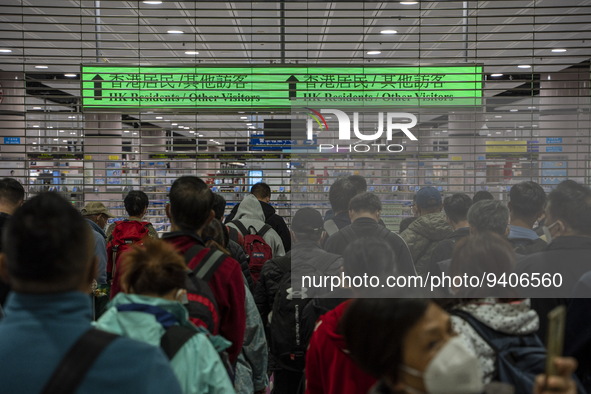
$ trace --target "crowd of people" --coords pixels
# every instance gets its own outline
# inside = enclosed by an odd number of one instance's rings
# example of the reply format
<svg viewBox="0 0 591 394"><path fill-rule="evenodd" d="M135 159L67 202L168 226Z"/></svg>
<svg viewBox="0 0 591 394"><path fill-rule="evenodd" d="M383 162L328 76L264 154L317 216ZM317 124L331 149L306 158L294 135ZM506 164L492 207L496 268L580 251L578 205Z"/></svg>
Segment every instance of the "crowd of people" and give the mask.
<svg viewBox="0 0 591 394"><path fill-rule="evenodd" d="M295 211L289 228L273 207L271 189L265 182L254 185L248 195L228 212L226 201L197 176L182 176L171 184L166 212L172 227L160 237L145 217L150 203L147 195L140 190L129 191L123 202L129 218L114 221L108 206L92 200L79 211L57 193L45 192L26 200L23 185L11 178L0 179L0 393L227 393L328 394L399 393L461 394L494 393L584 393L591 389L591 189L574 181L564 181L548 194L533 180L512 185L506 203L485 192L442 195L437 189L426 185L413 196L412 217L401 221L398 233L387 228L380 217L383 207L379 196L368 191L365 178L355 175L334 180L328 196L331 207L325 214L308 207ZM341 283L336 289L304 282L329 277L443 277L495 277L491 287L454 282L428 290L420 286L387 289ZM546 360L548 313L561 304L567 309L563 353ZM500 279L544 274L561 280L553 286L508 285Z"/></svg>

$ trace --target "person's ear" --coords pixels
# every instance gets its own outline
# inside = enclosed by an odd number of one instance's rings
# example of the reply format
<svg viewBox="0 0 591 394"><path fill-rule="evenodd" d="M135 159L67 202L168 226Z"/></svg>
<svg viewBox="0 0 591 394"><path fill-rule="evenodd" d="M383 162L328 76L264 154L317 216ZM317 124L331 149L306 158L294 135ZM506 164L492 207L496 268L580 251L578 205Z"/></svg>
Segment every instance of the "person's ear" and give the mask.
<svg viewBox="0 0 591 394"><path fill-rule="evenodd" d="M294 243L298 242L297 241L297 237L295 233L295 232L292 231L292 230L288 230L290 231L291 238Z"/></svg>
<svg viewBox="0 0 591 394"><path fill-rule="evenodd" d="M504 233L504 237L507 238L508 238L510 231L510 227L511 226L507 225Z"/></svg>
<svg viewBox="0 0 591 394"><path fill-rule="evenodd" d="M172 222L172 219L170 211L170 203L167 203L165 206L165 212L168 219Z"/></svg>
<svg viewBox="0 0 591 394"><path fill-rule="evenodd" d="M557 223L556 226L558 231L556 235L554 237L560 236L567 232L568 228L561 220L557 220L556 223Z"/></svg>
<svg viewBox="0 0 591 394"><path fill-rule="evenodd" d="M208 226L212 221L215 217L215 213L213 209L211 210L210 211L208 217L206 220L204 227Z"/></svg>
<svg viewBox="0 0 591 394"><path fill-rule="evenodd" d="M5 253L0 253L0 278L4 283L9 284L10 282L10 277L8 269L8 265L6 255Z"/></svg>
<svg viewBox="0 0 591 394"><path fill-rule="evenodd" d="M322 231L322 233L319 242L320 246L323 246L326 241L329 237L328 233L326 231Z"/></svg>

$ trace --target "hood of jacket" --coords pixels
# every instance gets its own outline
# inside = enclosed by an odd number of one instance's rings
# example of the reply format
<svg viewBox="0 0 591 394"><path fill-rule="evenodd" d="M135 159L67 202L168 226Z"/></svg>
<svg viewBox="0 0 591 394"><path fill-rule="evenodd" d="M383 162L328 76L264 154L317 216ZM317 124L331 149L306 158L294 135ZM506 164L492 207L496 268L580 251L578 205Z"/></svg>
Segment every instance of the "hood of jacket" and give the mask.
<svg viewBox="0 0 591 394"><path fill-rule="evenodd" d="M317 329L321 325L325 326L323 328L327 334L327 336L339 349L345 353L349 353L346 349L346 344L344 336L340 332L339 324L341 319L349 304L349 301L347 301L342 303L332 310L328 312L322 316L317 324Z"/></svg>
<svg viewBox="0 0 591 394"><path fill-rule="evenodd" d="M265 223L266 217L262 205L258 199L252 194L247 194L244 198L240 204L237 211L236 215L234 219L252 219L261 221ZM269 205L270 209L272 207Z"/></svg>
<svg viewBox="0 0 591 394"><path fill-rule="evenodd" d="M488 326L500 332L508 334L529 334L537 331L539 326L539 319L537 313L531 309L530 299L517 301L509 303L500 302L496 299L490 298L473 301L458 308L470 313L474 317Z"/></svg>
<svg viewBox="0 0 591 394"><path fill-rule="evenodd" d="M276 210L274 207L267 203L263 201L259 201L259 203L262 209L265 216L265 221L269 220L272 216L276 214Z"/></svg>
<svg viewBox="0 0 591 394"><path fill-rule="evenodd" d="M158 341L165 331L154 315L143 312L121 312L117 311L117 306L129 304L144 304L159 307L174 315L181 325L192 328L189 320L187 311L180 302L166 300L161 298L132 294L119 293L110 302L107 310L96 323L97 328L102 328L108 331L112 332L135 339L151 342Z"/></svg>
<svg viewBox="0 0 591 394"><path fill-rule="evenodd" d="M452 227L448 223L445 215L442 211L438 213L433 213L422 216L418 218L410 224L407 230L414 232L431 241L439 241L448 237L453 231Z"/></svg>

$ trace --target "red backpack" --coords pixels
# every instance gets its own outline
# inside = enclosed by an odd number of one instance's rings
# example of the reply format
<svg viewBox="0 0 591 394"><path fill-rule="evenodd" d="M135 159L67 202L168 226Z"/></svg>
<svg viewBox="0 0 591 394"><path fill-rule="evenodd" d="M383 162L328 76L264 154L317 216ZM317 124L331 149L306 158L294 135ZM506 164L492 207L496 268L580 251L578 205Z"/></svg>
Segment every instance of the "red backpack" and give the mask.
<svg viewBox="0 0 591 394"><path fill-rule="evenodd" d="M254 283L256 284L259 278L264 263L273 258L273 253L272 249L263 237L272 227L266 223L258 232L252 225L247 229L238 219L230 222L236 226L244 238L243 248L249 260L249 267Z"/></svg>
<svg viewBox="0 0 591 394"><path fill-rule="evenodd" d="M148 222L124 220L122 221L117 221L111 235L111 240L107 246L107 273L108 279L112 281L110 292L110 297L112 298L121 291L120 285L119 281L122 273L121 257L125 251L129 249L133 244L140 243L148 235L150 223Z"/></svg>

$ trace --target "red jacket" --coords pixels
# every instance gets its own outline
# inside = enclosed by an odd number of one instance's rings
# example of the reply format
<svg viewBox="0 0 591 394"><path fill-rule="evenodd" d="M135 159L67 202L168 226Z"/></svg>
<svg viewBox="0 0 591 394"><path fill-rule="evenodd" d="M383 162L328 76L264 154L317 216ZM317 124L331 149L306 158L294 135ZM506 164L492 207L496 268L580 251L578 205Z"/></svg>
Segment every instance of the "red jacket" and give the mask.
<svg viewBox="0 0 591 394"><path fill-rule="evenodd" d="M211 278L208 283L210 287L218 305L220 317L220 335L232 342L231 346L228 350L230 361L235 364L243 344L246 322L245 299L245 289L241 267L237 261L228 256L217 269ZM170 233L163 239L175 246L179 253L183 254L191 247L198 242L195 238L182 234ZM209 252L209 248L205 248L199 252L193 260L200 262L203 257ZM190 270L196 268L189 266Z"/></svg>
<svg viewBox="0 0 591 394"><path fill-rule="evenodd" d="M376 379L363 371L355 364L347 353L344 337L339 331L339 322L349 303L348 300L331 311L320 317L310 341L306 356L306 365L305 369L306 379L306 394L365 394L376 383Z"/></svg>

